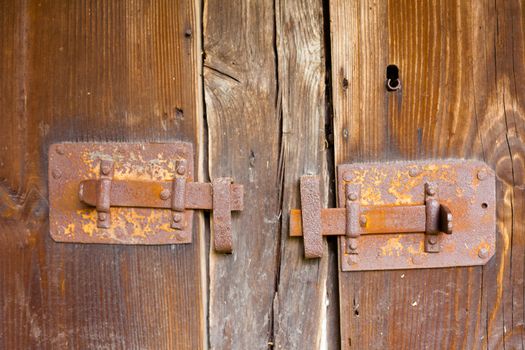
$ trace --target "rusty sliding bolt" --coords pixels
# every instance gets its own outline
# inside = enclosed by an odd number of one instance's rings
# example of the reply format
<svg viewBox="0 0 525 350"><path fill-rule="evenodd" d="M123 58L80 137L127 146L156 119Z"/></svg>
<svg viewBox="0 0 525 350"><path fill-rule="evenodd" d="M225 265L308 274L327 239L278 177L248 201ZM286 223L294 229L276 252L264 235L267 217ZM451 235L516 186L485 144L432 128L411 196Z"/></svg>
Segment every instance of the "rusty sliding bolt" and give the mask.
<svg viewBox="0 0 525 350"><path fill-rule="evenodd" d="M363 234L425 233L425 251L429 253L440 252L438 234L443 232L448 234L452 233L452 215L447 207L439 203L436 197L436 189L429 184L425 185L426 197L424 205L372 206L360 205L361 196L360 186L355 184L345 184L346 208L339 208L321 209L319 190L319 176L302 176L300 184L302 210L292 210L290 214L290 236L304 236L305 258L317 258L322 256L322 235L329 235L345 236L347 241L347 254L359 254L358 247L358 241ZM383 220L373 220L369 218L383 218Z"/></svg>
<svg viewBox="0 0 525 350"><path fill-rule="evenodd" d="M96 180L85 180L80 183L79 200L88 205L95 206L98 214L97 227L107 229L111 227L110 212L110 207L170 208L173 212L171 226L182 235L187 226L185 212L192 209L203 209L212 211L212 232L214 236L214 247L217 252L226 253L231 253L233 248L231 212L243 210L243 185L232 184L232 178L217 178L213 180L212 184L187 182L185 161L178 161L177 174L171 182L140 181L113 179L113 162L102 160L100 164L100 177Z"/></svg>

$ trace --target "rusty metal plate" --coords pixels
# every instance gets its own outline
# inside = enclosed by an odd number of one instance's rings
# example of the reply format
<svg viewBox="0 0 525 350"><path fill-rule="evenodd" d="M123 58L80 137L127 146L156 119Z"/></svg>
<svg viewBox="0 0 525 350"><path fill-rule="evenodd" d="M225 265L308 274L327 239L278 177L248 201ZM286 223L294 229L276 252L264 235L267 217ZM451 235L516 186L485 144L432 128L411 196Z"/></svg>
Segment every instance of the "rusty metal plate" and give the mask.
<svg viewBox="0 0 525 350"><path fill-rule="evenodd" d="M345 184L360 184L361 194L359 200L362 207L374 206L374 215L370 215L369 233L358 237L359 254L349 254L347 249L348 237L339 237L340 257L340 267L344 271L381 270L483 265L491 258L495 251L496 210L495 195L495 173L484 163L479 161L455 160L432 161L347 164L338 166L338 181L339 207L345 207ZM453 229L450 235L442 234L438 236L441 251L437 253L425 253L424 219L425 183L432 183L436 190L436 198L450 209L453 217ZM388 214L390 209L397 205L414 205L414 213L411 222L397 222L394 216ZM377 234L373 227L396 227L412 227L416 233L395 233Z"/></svg>
<svg viewBox="0 0 525 350"><path fill-rule="evenodd" d="M135 181L139 183L150 183L152 190L157 192L154 197L158 199L163 187L152 182L153 181L168 184L176 177L177 162L186 161L186 174L188 182L193 180L193 149L191 144L182 142L166 143L64 143L51 145L49 151L49 174L50 234L55 241L64 242L118 244L173 244L192 243L193 210L185 210L183 216L185 225L182 230L172 229L173 212L167 204L165 208L148 208L110 207L111 222L108 228L97 228L97 213L96 208L82 203L79 197L80 183L84 180L95 180L99 178L101 160L113 160L114 168L113 178L117 184L121 181Z"/></svg>

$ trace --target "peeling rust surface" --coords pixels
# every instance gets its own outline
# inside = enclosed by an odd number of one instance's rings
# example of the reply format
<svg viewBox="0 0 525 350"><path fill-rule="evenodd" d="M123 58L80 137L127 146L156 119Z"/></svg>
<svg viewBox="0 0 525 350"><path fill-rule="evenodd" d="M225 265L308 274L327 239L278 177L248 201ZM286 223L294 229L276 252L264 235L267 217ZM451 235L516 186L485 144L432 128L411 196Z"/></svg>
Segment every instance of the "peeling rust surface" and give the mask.
<svg viewBox="0 0 525 350"><path fill-rule="evenodd" d="M323 252L323 244L321 230L321 207L320 184L319 176L310 176L306 175L301 177L300 182L300 190L302 210L302 219L304 230L304 249L306 258L318 258L322 256Z"/></svg>
<svg viewBox="0 0 525 350"><path fill-rule="evenodd" d="M461 160L349 164L339 165L338 170L338 190L340 208L346 206L345 185L360 185L361 215L367 215L366 226L360 230L367 235L358 238L359 246L359 254L349 254L346 246L348 238L340 237L340 265L343 271L425 268L460 266L483 265L491 258L495 251L496 224L495 217L495 174L484 162ZM446 222L440 230L451 234L426 235L432 236L441 249L436 253L425 253L426 236L425 206L426 194L425 185L430 183L434 192L433 196L444 208L439 214ZM409 227L398 232L391 230L382 234L378 232L366 232L373 226L375 231L379 228L397 227L401 229L404 223ZM411 211L414 216L409 220L399 222L399 218L411 213L397 213L403 215L396 217L386 211ZM344 216L344 209L339 209L331 215ZM393 209L397 206L405 206L404 209ZM487 176L478 177L480 171ZM452 229L452 215L455 224ZM373 215L366 211L371 209ZM402 232L414 232L408 234Z"/></svg>
<svg viewBox="0 0 525 350"><path fill-rule="evenodd" d="M231 202L230 198L231 194L230 188L232 180L231 178L218 178L213 180L212 184L213 194L213 201L212 226L214 247L217 252L226 253L232 253L233 247L233 238L231 232L232 227L231 216Z"/></svg>
<svg viewBox="0 0 525 350"><path fill-rule="evenodd" d="M160 194L163 189L171 190L172 181L177 175L177 162L185 160L185 174L187 181L193 181L193 151L192 144L181 142L173 143L152 143L144 144L122 143L65 143L51 145L49 151L49 173L50 231L53 240L61 242L123 244L171 244L190 243L192 239L193 210L186 210L182 214L185 224L184 230L174 230L171 226L173 215L170 199L162 200ZM111 189L111 205L108 216L110 223L107 228L97 227L97 209L82 202L81 198L92 205L97 205L96 188L100 175L100 163L110 161L114 165ZM113 201L135 201L146 192L155 194L146 201L159 201L164 209L118 206ZM212 186L194 187L188 191L201 194L210 194ZM207 199L197 198L197 202L211 205L211 196ZM136 184L131 186L122 185L127 181Z"/></svg>

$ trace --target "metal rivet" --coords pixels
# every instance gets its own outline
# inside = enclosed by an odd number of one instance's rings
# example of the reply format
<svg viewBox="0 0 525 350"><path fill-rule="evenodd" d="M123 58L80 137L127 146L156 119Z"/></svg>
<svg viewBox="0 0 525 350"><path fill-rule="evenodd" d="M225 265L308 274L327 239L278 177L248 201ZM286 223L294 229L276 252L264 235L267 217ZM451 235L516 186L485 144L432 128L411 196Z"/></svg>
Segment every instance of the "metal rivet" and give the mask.
<svg viewBox="0 0 525 350"><path fill-rule="evenodd" d="M429 186L427 189L427 195L432 196L433 196L437 193L436 192L434 188Z"/></svg>
<svg viewBox="0 0 525 350"><path fill-rule="evenodd" d="M177 174L182 175L184 175L186 172L186 161L185 159L181 159L176 161L176 170Z"/></svg>
<svg viewBox="0 0 525 350"><path fill-rule="evenodd" d="M428 242L433 245L437 243L437 237L433 236L431 236L428 238Z"/></svg>
<svg viewBox="0 0 525 350"><path fill-rule="evenodd" d="M107 218L107 214L103 212L99 212L101 213L98 213L98 220L101 221L105 221Z"/></svg>
<svg viewBox="0 0 525 350"><path fill-rule="evenodd" d="M350 181L352 178L352 174L349 172L345 172L343 175L343 180L346 181Z"/></svg>
<svg viewBox="0 0 525 350"><path fill-rule="evenodd" d="M167 200L170 196L171 194L170 190L165 189L163 190L162 190L160 194L160 198L163 200Z"/></svg>
<svg viewBox="0 0 525 350"><path fill-rule="evenodd" d="M61 178L62 174L63 173L59 170L61 169L54 169L52 172L52 174L53 178L57 179Z"/></svg>
<svg viewBox="0 0 525 350"><path fill-rule="evenodd" d="M361 215L359 219L359 222L362 227L366 226L367 222L367 217L365 215Z"/></svg>
<svg viewBox="0 0 525 350"><path fill-rule="evenodd" d="M182 219L182 215L178 213L176 214L174 214L173 219L174 222L180 222Z"/></svg>
<svg viewBox="0 0 525 350"><path fill-rule="evenodd" d="M357 199L357 194L355 193L352 193L348 194L347 198L351 201L356 201Z"/></svg>
<svg viewBox="0 0 525 350"><path fill-rule="evenodd" d="M357 264L357 257L356 259L355 254L350 254L352 255L349 255L346 259L347 264L349 265L353 265Z"/></svg>
<svg viewBox="0 0 525 350"><path fill-rule="evenodd" d="M185 238L185 233L184 231L180 231L175 234L175 238L180 241L180 240L184 240Z"/></svg>
<svg viewBox="0 0 525 350"><path fill-rule="evenodd" d="M486 259L488 256L489 252L487 248L481 248L478 253L479 258L484 259Z"/></svg>
<svg viewBox="0 0 525 350"><path fill-rule="evenodd" d="M411 260L412 260L412 263L416 265L420 265L423 261L422 257L418 255L414 255L416 256L413 256Z"/></svg>
<svg viewBox="0 0 525 350"><path fill-rule="evenodd" d="M191 37L192 33L192 30L190 29L186 29L184 35L187 37Z"/></svg>
<svg viewBox="0 0 525 350"><path fill-rule="evenodd" d="M110 171L110 166L108 165L103 165L101 169L102 174L105 175L109 175Z"/></svg>
<svg viewBox="0 0 525 350"><path fill-rule="evenodd" d="M417 177L415 176L419 175L419 173L418 169L414 168L411 168L409 171L409 176L412 177Z"/></svg>
<svg viewBox="0 0 525 350"><path fill-rule="evenodd" d="M356 250L358 247L357 242L355 240L351 240L349 244L349 248L352 250Z"/></svg>
<svg viewBox="0 0 525 350"><path fill-rule="evenodd" d="M64 150L61 146L57 146L55 151L56 151L57 154L62 155L64 154Z"/></svg>
<svg viewBox="0 0 525 350"><path fill-rule="evenodd" d="M483 180L487 178L487 173L486 169L482 169L480 170L479 170L477 174L477 178L482 181Z"/></svg>

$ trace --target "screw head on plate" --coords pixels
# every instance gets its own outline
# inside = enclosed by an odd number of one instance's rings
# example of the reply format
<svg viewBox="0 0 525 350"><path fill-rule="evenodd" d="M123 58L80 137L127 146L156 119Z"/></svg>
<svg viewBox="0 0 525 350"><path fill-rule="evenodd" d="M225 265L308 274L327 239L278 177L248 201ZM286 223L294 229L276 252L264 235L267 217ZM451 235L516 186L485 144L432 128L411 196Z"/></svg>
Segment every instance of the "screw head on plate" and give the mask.
<svg viewBox="0 0 525 350"><path fill-rule="evenodd" d="M481 248L478 252L478 254L479 258L484 259L488 258L489 252L487 248Z"/></svg>
<svg viewBox="0 0 525 350"><path fill-rule="evenodd" d="M435 236L431 236L428 238L428 242L432 245L436 244L437 242L437 237Z"/></svg>
<svg viewBox="0 0 525 350"><path fill-rule="evenodd" d="M53 169L52 174L53 178L57 179L61 178L62 174L61 170L57 168L55 169Z"/></svg>
<svg viewBox="0 0 525 350"><path fill-rule="evenodd" d="M163 190L162 190L160 194L160 198L163 200L167 200L170 196L171 194L170 190L165 189Z"/></svg>
<svg viewBox="0 0 525 350"><path fill-rule="evenodd" d="M357 264L357 256L356 258L355 254L351 254L347 256L346 261L348 265L353 265Z"/></svg>
<svg viewBox="0 0 525 350"><path fill-rule="evenodd" d="M365 225L366 227L367 221L367 217L365 215L361 215L359 219L360 226L364 227Z"/></svg>
<svg viewBox="0 0 525 350"><path fill-rule="evenodd" d="M352 240L349 244L349 248L352 250L356 250L358 247L357 242L354 240Z"/></svg>
<svg viewBox="0 0 525 350"><path fill-rule="evenodd" d="M62 155L64 154L64 150L62 146L57 146L55 150L57 154Z"/></svg>
<svg viewBox="0 0 525 350"><path fill-rule="evenodd" d="M414 168L411 168L409 171L409 176L412 177L417 177L415 176L419 175L419 173L418 169Z"/></svg>
<svg viewBox="0 0 525 350"><path fill-rule="evenodd" d="M98 220L101 221L105 221L107 218L107 214L103 212L99 212L101 213L98 213Z"/></svg>
<svg viewBox="0 0 525 350"><path fill-rule="evenodd" d="M421 256L417 255L416 255L412 257L412 262L414 265L418 265L422 264L423 260Z"/></svg>
<svg viewBox="0 0 525 350"><path fill-rule="evenodd" d="M486 179L488 174L487 173L486 169L483 169L479 170L477 174L477 178L482 181L482 180Z"/></svg>
<svg viewBox="0 0 525 350"><path fill-rule="evenodd" d="M182 219L182 215L178 213L177 213L173 215L173 221L176 222L180 222Z"/></svg>
<svg viewBox="0 0 525 350"><path fill-rule="evenodd" d="M343 180L346 181L350 181L352 179L352 175L351 173L347 171L347 173L346 171L343 175Z"/></svg>

